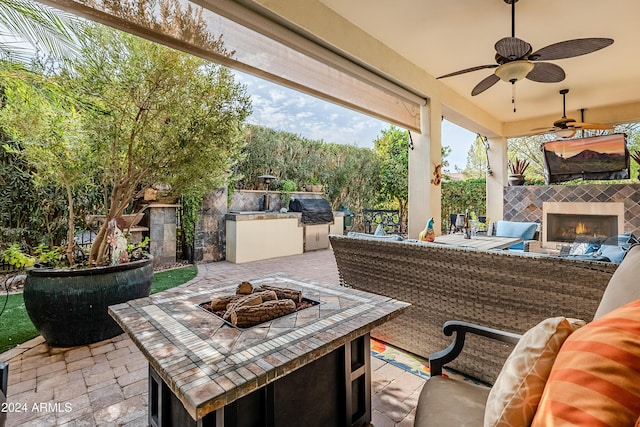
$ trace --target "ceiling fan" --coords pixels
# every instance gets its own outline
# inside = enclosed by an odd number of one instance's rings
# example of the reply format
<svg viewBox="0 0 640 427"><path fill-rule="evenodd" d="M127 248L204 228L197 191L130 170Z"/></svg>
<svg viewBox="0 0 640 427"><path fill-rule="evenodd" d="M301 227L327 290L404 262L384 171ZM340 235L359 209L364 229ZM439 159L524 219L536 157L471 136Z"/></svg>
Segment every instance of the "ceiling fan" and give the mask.
<svg viewBox="0 0 640 427"><path fill-rule="evenodd" d="M525 41L515 37L515 4L519 0L503 0L512 6L512 26L511 36L500 39L495 45L496 54L495 56L496 64L481 65L457 71L437 77L438 79L450 77L484 69L495 68L494 73L479 82L473 89L471 93L472 96L478 95L488 89L500 80L514 84L517 81L526 78L533 81L545 83L553 83L562 81L565 77L565 71L560 67L552 63L538 61L545 61L569 58L591 53L611 45L615 40L608 38L591 38L573 39L551 44L532 53L532 46Z"/></svg>
<svg viewBox="0 0 640 427"><path fill-rule="evenodd" d="M563 89L559 91L563 98L563 115L561 119L555 121L552 128L543 128L533 129L537 134L554 133L558 136L564 138L570 138L574 136L577 130L613 130L613 126L607 124L578 122L571 118L566 118L566 95L569 91L569 89Z"/></svg>

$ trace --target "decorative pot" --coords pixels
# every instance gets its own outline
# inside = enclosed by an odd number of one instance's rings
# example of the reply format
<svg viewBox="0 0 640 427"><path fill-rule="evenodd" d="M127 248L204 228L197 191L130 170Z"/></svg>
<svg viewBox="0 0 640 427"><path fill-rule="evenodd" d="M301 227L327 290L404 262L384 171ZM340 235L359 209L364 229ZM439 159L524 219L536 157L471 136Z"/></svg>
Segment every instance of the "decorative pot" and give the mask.
<svg viewBox="0 0 640 427"><path fill-rule="evenodd" d="M508 178L508 182L510 186L519 186L524 184L524 176L521 174L509 174Z"/></svg>
<svg viewBox="0 0 640 427"><path fill-rule="evenodd" d="M305 191L310 192L322 192L323 190L323 185L321 184L306 184L305 187Z"/></svg>
<svg viewBox="0 0 640 427"><path fill-rule="evenodd" d="M149 257L145 259L113 266L97 267L73 270L65 269L32 269L28 271L23 294L27 312L34 325L50 346L66 347L89 344L111 338L122 333L122 328L108 315L108 307L134 299L149 296L153 274L153 258Z"/></svg>

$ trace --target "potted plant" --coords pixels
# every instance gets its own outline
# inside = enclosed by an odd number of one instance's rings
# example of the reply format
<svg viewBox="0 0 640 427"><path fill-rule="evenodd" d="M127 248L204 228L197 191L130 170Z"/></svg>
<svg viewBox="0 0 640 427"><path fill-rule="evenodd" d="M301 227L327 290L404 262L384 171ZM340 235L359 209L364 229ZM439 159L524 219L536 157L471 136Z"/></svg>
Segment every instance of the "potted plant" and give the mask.
<svg viewBox="0 0 640 427"><path fill-rule="evenodd" d="M322 192L323 190L323 186L320 181L319 178L314 175L310 178L309 182L310 183L305 186L306 191L311 192Z"/></svg>
<svg viewBox="0 0 640 427"><path fill-rule="evenodd" d="M288 210L290 199L291 201L291 192L296 191L297 189L297 185L294 181L288 180L283 180L278 183L279 194L280 196L282 209Z"/></svg>
<svg viewBox="0 0 640 427"><path fill-rule="evenodd" d="M510 186L522 185L524 182L524 174L530 163L529 160L524 159L520 159L516 157L512 160L514 161L510 160L508 162L509 173L508 180Z"/></svg>
<svg viewBox="0 0 640 427"><path fill-rule="evenodd" d="M123 247L124 226L118 227L118 220L131 207L135 195L144 188L160 182L169 186L175 194L201 194L224 185L229 170L239 156L242 145L241 125L250 113L250 101L243 86L236 83L228 70L203 60L133 36L96 25L88 25L81 39L81 51L74 59L73 70L63 69L54 76L42 74L40 87L30 87L15 79L3 79L6 101L0 113L0 122L9 135L21 145L20 154L33 166L38 182L53 184L66 189L68 210L68 228L66 258L69 268L30 269L24 293L28 313L33 318L44 313L47 320L34 322L51 345L78 345L101 340L121 332L107 313L107 306L149 294L153 267L150 258L131 261ZM86 259L78 258L73 246L75 225L74 196L86 185L102 186L105 197L104 218ZM102 324L87 332L90 321L99 317Z"/></svg>

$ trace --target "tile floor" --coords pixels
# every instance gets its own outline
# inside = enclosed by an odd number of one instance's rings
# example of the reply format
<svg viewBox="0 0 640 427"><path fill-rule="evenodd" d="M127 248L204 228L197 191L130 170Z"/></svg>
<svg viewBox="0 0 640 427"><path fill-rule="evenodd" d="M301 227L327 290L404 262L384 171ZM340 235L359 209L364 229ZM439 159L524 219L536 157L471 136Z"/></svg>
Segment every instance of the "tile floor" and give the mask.
<svg viewBox="0 0 640 427"><path fill-rule="evenodd" d="M0 361L10 362L8 402L12 412L8 414L7 427L96 426L147 426L147 361L134 344L124 334L112 339L86 346L70 348L51 348L39 337L0 355ZM321 250L300 255L242 264L223 262L199 265L197 277L183 286L198 286L205 282L209 284L251 279L278 273L294 278L320 283L337 284L338 280L337 268L331 250ZM424 383L423 379L399 368L372 357L372 426L378 427L397 426L412 427L417 397Z"/></svg>

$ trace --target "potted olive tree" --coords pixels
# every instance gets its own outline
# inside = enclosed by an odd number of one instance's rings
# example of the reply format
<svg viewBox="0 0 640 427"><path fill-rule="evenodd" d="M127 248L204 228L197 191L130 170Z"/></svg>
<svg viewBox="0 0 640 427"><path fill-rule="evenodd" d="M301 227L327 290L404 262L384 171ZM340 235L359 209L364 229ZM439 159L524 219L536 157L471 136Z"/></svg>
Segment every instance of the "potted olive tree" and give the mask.
<svg viewBox="0 0 640 427"><path fill-rule="evenodd" d="M73 265L73 196L85 182L101 185L105 194L104 219L93 243L86 265L62 269L33 269L29 271L24 292L25 304L32 321L51 345L79 345L104 339L122 332L106 312L109 305L149 294L153 268L149 259L119 263L127 258L111 257L117 248L117 220L130 207L136 193L146 187L160 182L170 186L175 193L190 192L203 193L224 184L227 171L239 155L242 144L241 126L250 112L250 101L243 86L236 83L228 70L192 56L104 27L92 25L86 28L81 43L81 51L74 60L73 69L66 69L54 76L43 76L43 82L56 87L64 96L44 96L36 89L29 90L6 81L6 106L0 114L3 125L24 147L22 154L35 166L40 178L67 188L69 212L68 262ZM47 158L57 163L48 165Z"/></svg>

